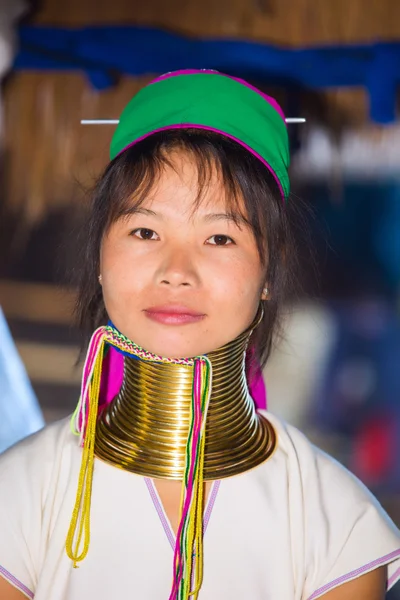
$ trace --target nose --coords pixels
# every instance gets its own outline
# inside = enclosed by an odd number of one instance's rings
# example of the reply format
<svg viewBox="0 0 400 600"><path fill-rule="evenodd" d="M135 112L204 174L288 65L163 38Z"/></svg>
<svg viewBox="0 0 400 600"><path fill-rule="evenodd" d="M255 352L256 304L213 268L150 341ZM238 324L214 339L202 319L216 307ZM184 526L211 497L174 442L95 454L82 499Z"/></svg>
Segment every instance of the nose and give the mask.
<svg viewBox="0 0 400 600"><path fill-rule="evenodd" d="M163 286L169 286L174 288L183 287L196 287L199 282L199 278L195 264L195 260L187 245L185 248L171 248L167 255L162 262L157 275L158 283Z"/></svg>

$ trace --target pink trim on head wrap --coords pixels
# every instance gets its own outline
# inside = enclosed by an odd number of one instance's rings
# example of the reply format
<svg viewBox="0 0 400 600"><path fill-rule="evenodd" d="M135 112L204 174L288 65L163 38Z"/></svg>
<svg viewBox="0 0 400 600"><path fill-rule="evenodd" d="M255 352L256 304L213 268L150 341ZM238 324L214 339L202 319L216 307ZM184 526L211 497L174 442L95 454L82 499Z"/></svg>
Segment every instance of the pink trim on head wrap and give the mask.
<svg viewBox="0 0 400 600"><path fill-rule="evenodd" d="M167 73L162 75L151 81L149 85L150 85L162 80L181 75L186 75L203 73L220 75L236 81L241 84L255 92L264 98L278 113L282 118L286 125L285 117L284 113L282 109L275 99L271 97L264 93L256 87L250 84L246 81L240 78L228 75L212 69L198 69L200 70L192 69L188 69L184 70L179 70Z"/></svg>
<svg viewBox="0 0 400 600"><path fill-rule="evenodd" d="M266 160L259 154L244 142L238 138L225 132L209 126L200 125L192 123L182 123L180 124L165 126L151 131L136 139L125 147L121 149L117 156L121 155L125 151L139 142L156 133L173 129L183 129L192 128L201 129L220 134L238 143L259 160L270 172L274 178L278 186L281 196L285 202L285 194L278 176Z"/></svg>

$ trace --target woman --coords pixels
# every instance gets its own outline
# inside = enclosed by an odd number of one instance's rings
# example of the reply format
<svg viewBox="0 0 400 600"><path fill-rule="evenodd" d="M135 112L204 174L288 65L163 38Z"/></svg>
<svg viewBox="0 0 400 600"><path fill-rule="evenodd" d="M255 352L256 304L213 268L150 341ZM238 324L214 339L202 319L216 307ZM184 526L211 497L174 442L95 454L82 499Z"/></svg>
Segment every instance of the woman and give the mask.
<svg viewBox="0 0 400 600"><path fill-rule="evenodd" d="M288 142L284 118L278 104L245 82L211 71L185 71L161 77L139 92L125 108L111 144L111 160L95 191L89 224L78 306L81 325L93 332L84 369L81 398L70 429L65 421L50 426L10 450L0 460L0 599L11 600L27 597L42 600L131 598L295 600L327 599L380 600L400 576L400 533L374 498L350 473L308 442L303 435L265 411L256 411L245 378L257 361L263 364L269 353L274 326L290 279L291 252L289 220ZM123 382L111 403L104 399L108 360L116 352L124 357Z"/></svg>

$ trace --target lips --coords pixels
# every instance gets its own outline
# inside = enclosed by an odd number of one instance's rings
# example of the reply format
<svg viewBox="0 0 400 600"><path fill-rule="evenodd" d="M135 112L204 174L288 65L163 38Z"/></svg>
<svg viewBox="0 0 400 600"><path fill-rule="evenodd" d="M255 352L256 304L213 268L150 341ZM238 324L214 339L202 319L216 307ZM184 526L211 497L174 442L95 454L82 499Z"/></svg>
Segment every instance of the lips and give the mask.
<svg viewBox="0 0 400 600"><path fill-rule="evenodd" d="M157 322L168 325L181 325L195 323L201 321L206 315L193 310L185 306L179 305L166 305L162 306L156 306L144 310L145 315L150 319Z"/></svg>

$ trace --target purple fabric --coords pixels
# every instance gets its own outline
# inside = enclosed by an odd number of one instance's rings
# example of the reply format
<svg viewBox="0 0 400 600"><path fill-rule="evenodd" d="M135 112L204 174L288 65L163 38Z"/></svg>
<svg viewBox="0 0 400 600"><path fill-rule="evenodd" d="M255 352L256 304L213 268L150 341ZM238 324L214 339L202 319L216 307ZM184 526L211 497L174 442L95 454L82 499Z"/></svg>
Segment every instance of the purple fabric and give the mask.
<svg viewBox="0 0 400 600"><path fill-rule="evenodd" d="M254 401L257 409L267 409L267 395L266 388L261 369L257 366L255 375L253 379L249 385L250 394Z"/></svg>
<svg viewBox="0 0 400 600"><path fill-rule="evenodd" d="M123 379L123 370L124 358L122 354L117 351L111 346L103 362L103 372L100 393L100 400L99 405L100 409L111 402L118 393L121 387ZM267 405L266 392L266 388L260 368L256 365L254 374L251 378L251 381L249 385L250 393L255 403L257 409L265 409Z"/></svg>
<svg viewBox="0 0 400 600"><path fill-rule="evenodd" d="M111 402L119 392L123 381L123 374L124 358L122 354L110 346L106 356L103 361L102 378L101 382L99 407L101 408Z"/></svg>

